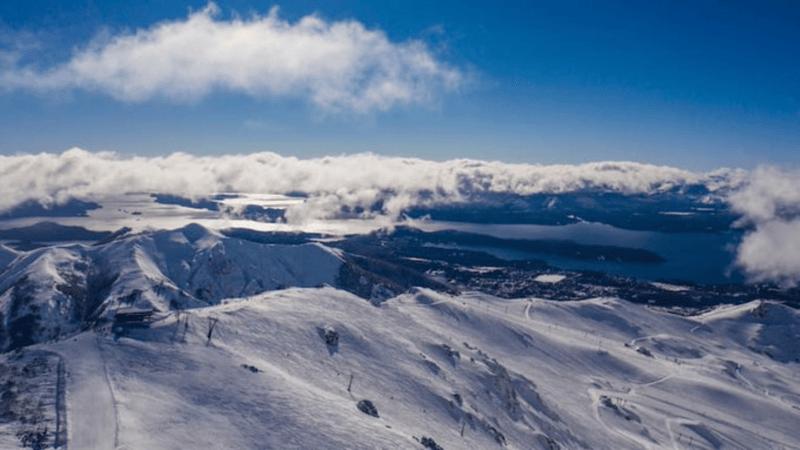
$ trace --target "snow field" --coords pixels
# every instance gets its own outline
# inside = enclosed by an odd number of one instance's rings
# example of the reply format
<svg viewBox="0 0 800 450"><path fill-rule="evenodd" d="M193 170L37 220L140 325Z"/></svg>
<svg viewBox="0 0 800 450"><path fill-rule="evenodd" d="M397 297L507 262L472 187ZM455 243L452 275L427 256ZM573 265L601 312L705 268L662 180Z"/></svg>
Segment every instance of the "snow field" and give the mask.
<svg viewBox="0 0 800 450"><path fill-rule="evenodd" d="M431 438L444 449L511 449L584 448L666 449L701 448L799 448L800 390L796 362L782 362L750 347L773 336L762 331L798 323L798 313L773 304L750 304L737 310L684 318L611 298L562 303L536 299L505 300L474 292L452 297L421 288L377 306L334 288L294 289L276 291L177 314L157 323L152 330L132 330L128 337L97 336L117 410L118 449L232 448L420 449L422 437ZM767 315L760 332L740 334L738 330L757 320L754 315ZM379 418L362 413L355 405L366 398L375 405ZM80 390L72 390L69 399L72 412L84 399ZM333 330L339 335L336 345L326 345L325 334Z"/></svg>

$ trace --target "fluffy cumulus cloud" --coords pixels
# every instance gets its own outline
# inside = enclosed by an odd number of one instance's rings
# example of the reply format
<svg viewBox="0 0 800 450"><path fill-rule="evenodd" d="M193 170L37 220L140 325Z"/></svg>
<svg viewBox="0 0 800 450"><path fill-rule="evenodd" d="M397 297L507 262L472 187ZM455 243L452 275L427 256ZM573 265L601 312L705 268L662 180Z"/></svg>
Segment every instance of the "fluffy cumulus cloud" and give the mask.
<svg viewBox="0 0 800 450"><path fill-rule="evenodd" d="M27 67L12 67L0 72L0 89L27 89L42 92L58 91L76 88L102 92L124 101L138 102L161 96L178 101L196 100L214 90L242 92L255 97L297 97L309 100L324 111L353 111L363 113L376 110L386 110L400 104L427 104L441 92L458 88L463 82L463 73L438 60L423 42L413 40L400 43L391 42L383 32L366 28L357 21L330 22L312 15L293 23L281 19L275 7L265 16L254 16L248 19L218 20L218 8L211 2L206 8L178 21L160 23L134 33L107 37L77 51L67 63L44 70Z"/></svg>
<svg viewBox="0 0 800 450"><path fill-rule="evenodd" d="M738 248L737 259L737 264L746 271L751 281L759 282L768 281L775 281L787 287L796 287L800 281L800 220L786 221L778 219L761 223L757 226L756 230L746 235Z"/></svg>
<svg viewBox="0 0 800 450"><path fill-rule="evenodd" d="M744 188L729 197L729 201L732 207L743 215L740 225L747 226L751 229L745 236L740 244L736 262L749 276L752 281L776 281L786 286L796 286L800 280L800 171L786 171L771 167L761 167L753 171Z"/></svg>

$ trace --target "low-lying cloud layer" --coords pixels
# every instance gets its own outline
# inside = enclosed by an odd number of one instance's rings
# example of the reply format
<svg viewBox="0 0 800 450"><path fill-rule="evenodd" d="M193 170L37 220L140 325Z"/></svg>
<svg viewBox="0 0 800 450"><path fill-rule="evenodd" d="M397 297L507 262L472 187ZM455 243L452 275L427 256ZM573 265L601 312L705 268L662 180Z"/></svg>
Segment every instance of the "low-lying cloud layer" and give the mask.
<svg viewBox="0 0 800 450"><path fill-rule="evenodd" d="M572 165L511 164L471 160L431 161L366 154L308 159L281 156L273 153L203 157L179 153L161 157L124 157L111 153L91 153L77 148L59 154L0 156L0 213L30 199L45 203L61 203L69 199L96 200L129 192L155 192L198 198L221 192L239 192L273 194L304 193L308 199L287 209L286 218L292 222L337 217L343 208L396 218L407 208L435 203L468 201L476 193L507 193L523 195L546 193L563 193L594 189L630 194L648 194L683 186L701 184L725 197L732 209L742 215L741 224L749 229L739 248L736 263L754 281L775 281L788 286L796 285L800 277L800 173L764 167L749 173L739 170L723 170L702 174L669 167L627 162L606 162ZM383 206L379 211L369 211L377 202Z"/></svg>
<svg viewBox="0 0 800 450"><path fill-rule="evenodd" d="M409 158L387 157L368 153L347 156L301 159L269 153L204 157L178 153L163 157L122 157L112 153L91 153L77 148L58 154L0 156L0 211L30 199L60 203L72 198L88 200L135 191L156 192L193 197L205 196L218 192L242 192L271 194L304 193L310 198L291 212L288 217L296 219L329 217L338 213L342 206L367 208L379 201L383 202L383 213L395 217L406 207L437 201L457 202L481 192L528 194L568 192L595 188L630 194L654 192L686 184L705 183L714 188L715 174L698 174L675 168L627 162L606 162L577 165L554 165L512 164L472 160L430 161Z"/></svg>
<svg viewBox="0 0 800 450"><path fill-rule="evenodd" d="M205 9L191 14L184 20L160 23L134 33L107 37L77 51L67 63L43 70L27 67L12 67L0 72L0 90L24 89L45 92L79 89L102 92L120 100L137 102L159 97L180 101L196 100L215 90L241 92L254 97L293 97L307 99L324 111L351 111L361 113L388 109L401 104L427 104L442 92L455 89L463 83L464 74L438 60L423 42L413 40L400 43L391 42L381 30L368 30L358 21L330 22L312 15L293 23L281 19L275 7L265 16L254 16L248 19L216 20L218 7L211 2Z"/></svg>

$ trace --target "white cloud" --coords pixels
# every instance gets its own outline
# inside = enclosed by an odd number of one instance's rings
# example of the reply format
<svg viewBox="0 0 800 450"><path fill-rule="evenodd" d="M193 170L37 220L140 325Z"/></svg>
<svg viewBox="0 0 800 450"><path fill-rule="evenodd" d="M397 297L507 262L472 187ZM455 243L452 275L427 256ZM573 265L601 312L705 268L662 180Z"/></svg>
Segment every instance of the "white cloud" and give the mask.
<svg viewBox="0 0 800 450"><path fill-rule="evenodd" d="M26 200L34 199L46 202L60 202L70 198L91 199L133 191L162 192L187 196L202 196L217 192L285 193L303 192L311 197L302 207L307 211L293 211L297 217L312 215L320 217L337 212L342 205L368 207L379 200L383 200L385 213L395 215L410 205L429 200L461 201L474 192L487 192L528 194L572 191L595 188L633 194L657 191L684 184L709 181L709 176L673 168L626 162L606 162L577 165L558 165L512 164L464 159L438 162L407 158L388 157L367 153L347 156L301 159L269 153L204 157L178 153L162 157L122 157L112 153L91 153L77 148L58 154L0 156L0 211Z"/></svg>
<svg viewBox="0 0 800 450"><path fill-rule="evenodd" d="M25 89L42 92L61 91L75 88L102 92L124 101L138 102L158 97L179 101L196 100L215 90L242 92L253 97L289 97L306 98L324 111L352 111L361 113L389 109L397 105L430 103L441 92L455 89L463 83L463 73L440 62L422 41L391 42L381 30L369 30L357 21L330 22L312 15L293 23L281 19L275 7L265 16L254 16L248 19L217 20L218 8L211 2L205 9L191 14L184 20L160 23L134 33L108 37L76 52L67 63L44 70L27 67L14 67L0 72L0 86L8 90Z"/></svg>
<svg viewBox="0 0 800 450"><path fill-rule="evenodd" d="M791 287L800 279L800 173L762 167L749 174L743 171L719 170L704 175L675 168L628 162L606 162L570 165L511 164L463 159L437 162L410 158L386 157L368 153L311 159L285 157L272 153L202 157L179 153L161 157L124 157L111 153L91 153L77 148L59 154L0 156L0 213L30 198L45 203L63 202L71 198L90 200L136 191L166 193L196 198L219 192L244 192L269 194L306 193L307 200L287 210L288 220L296 222L339 215L343 207L368 209L378 201L384 205L380 213L394 219L406 208L431 202L458 202L468 200L473 193L487 192L520 194L561 193L591 189L599 189L629 194L651 193L689 184L701 183L723 195L732 191L727 200L752 230L743 238L735 261L753 281L775 281Z"/></svg>
<svg viewBox="0 0 800 450"><path fill-rule="evenodd" d="M754 170L744 188L730 196L729 201L733 209L742 214L741 225L752 227L740 245L736 262L749 276L752 281L775 281L787 286L796 286L800 280L800 191L800 171L781 170L774 167L764 166Z"/></svg>
<svg viewBox="0 0 800 450"><path fill-rule="evenodd" d="M796 287L800 279L800 220L787 221L778 219L758 224L756 230L746 235L739 246L736 263L746 271L750 280L755 282L772 281L788 287Z"/></svg>
<svg viewBox="0 0 800 450"><path fill-rule="evenodd" d="M747 221L757 224L771 221L786 215L791 215L800 211L800 171L789 171L770 166L762 166L754 170L749 178L745 189L740 190L730 197L730 202L733 208L742 213Z"/></svg>

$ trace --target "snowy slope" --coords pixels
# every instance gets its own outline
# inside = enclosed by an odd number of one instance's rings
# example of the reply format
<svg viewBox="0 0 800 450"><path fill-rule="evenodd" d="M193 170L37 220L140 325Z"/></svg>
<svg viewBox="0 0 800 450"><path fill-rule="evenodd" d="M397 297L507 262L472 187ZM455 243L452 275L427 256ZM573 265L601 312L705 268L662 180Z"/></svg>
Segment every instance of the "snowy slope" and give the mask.
<svg viewBox="0 0 800 450"><path fill-rule="evenodd" d="M752 344L782 346L781 332L800 326L798 313L775 304L758 302L685 318L612 298L558 303L539 299L505 300L474 292L452 297L420 288L376 306L354 295L331 288L283 290L174 314L155 323L151 329L133 329L121 337L97 334L94 361L102 360L112 398L100 409L116 419L107 436L116 435L116 448L337 449L691 449L800 449L800 383L797 362L775 359ZM90 336L43 346L60 352L67 360L87 351ZM87 391L73 388L67 399L72 410L86 401ZM91 425L91 417L72 417L70 431ZM361 400L370 400L378 417L362 412L357 406ZM70 386L77 386L81 373L73 372Z"/></svg>
<svg viewBox="0 0 800 450"><path fill-rule="evenodd" d="M23 350L0 355L0 376L5 390L28 394L0 397L0 448L14 448L21 430L54 439L55 422L61 423L70 448L165 449L199 448L276 449L800 449L800 312L789 307L794 290L781 291L781 302L764 300L717 307L694 316L681 316L644 304L650 300L684 314L718 302L741 302L775 294L775 289L686 286L661 282L645 283L554 271L543 265L505 271L476 254L452 253L408 239L395 242L382 235L361 245L322 244L305 237L221 233L194 224L171 230L123 231L93 245L63 244L22 252L0 247L8 265L0 271L0 348ZM468 279L533 285L538 288L508 300L469 290L486 286ZM128 311L156 312L151 322L126 324L116 314ZM31 378L28 367L37 355L46 355L46 364ZM639 299L638 305L616 297Z"/></svg>
<svg viewBox="0 0 800 450"><path fill-rule="evenodd" d="M154 308L163 312L171 308L170 302L182 307L214 303L224 298L245 296L290 286L311 287L334 283L342 261L336 252L318 244L286 245L265 245L226 237L197 225L190 225L174 231L163 231L136 236L99 248L97 254L99 260L108 265L117 265L112 271L119 275L110 289L106 307L124 304L138 308Z"/></svg>
<svg viewBox="0 0 800 450"><path fill-rule="evenodd" d="M245 296L291 286L310 287L335 284L342 261L338 252L318 244L311 243L296 245L268 245L228 238L197 225L190 225L177 230L149 232L120 238L101 245L89 246L78 244L46 247L22 254L10 264L0 278L0 349L17 348L67 335L81 328L93 325L98 318L109 319L121 308L161 311L213 304L224 298Z"/></svg>
<svg viewBox="0 0 800 450"><path fill-rule="evenodd" d="M40 249L20 255L14 262L7 267L0 281L0 349L19 348L38 342L43 342L61 335L76 331L81 327L80 315L84 309L83 305L87 300L86 293L89 259L86 248L78 245Z"/></svg>
<svg viewBox="0 0 800 450"><path fill-rule="evenodd" d="M0 243L0 273L18 256L18 252Z"/></svg>

